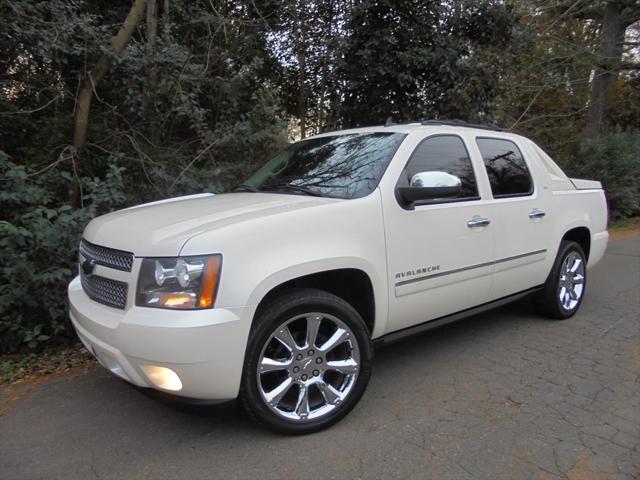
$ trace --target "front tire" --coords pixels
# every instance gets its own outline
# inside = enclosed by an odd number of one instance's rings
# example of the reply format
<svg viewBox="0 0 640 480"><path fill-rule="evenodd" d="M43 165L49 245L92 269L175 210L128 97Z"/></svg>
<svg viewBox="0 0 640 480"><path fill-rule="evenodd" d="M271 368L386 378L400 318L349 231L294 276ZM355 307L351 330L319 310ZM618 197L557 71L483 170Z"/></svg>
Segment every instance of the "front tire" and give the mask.
<svg viewBox="0 0 640 480"><path fill-rule="evenodd" d="M534 302L539 313L552 319L561 320L572 317L579 310L586 288L586 258L584 252L578 243L571 241L563 240L561 244L554 264L541 292L536 295Z"/></svg>
<svg viewBox="0 0 640 480"><path fill-rule="evenodd" d="M343 418L358 402L365 390L371 373L372 353L370 334L362 318L352 306L337 296L317 289L295 289L278 297L257 315L248 342L240 394L241 402L250 416L274 431L287 434L306 434L326 428Z"/></svg>

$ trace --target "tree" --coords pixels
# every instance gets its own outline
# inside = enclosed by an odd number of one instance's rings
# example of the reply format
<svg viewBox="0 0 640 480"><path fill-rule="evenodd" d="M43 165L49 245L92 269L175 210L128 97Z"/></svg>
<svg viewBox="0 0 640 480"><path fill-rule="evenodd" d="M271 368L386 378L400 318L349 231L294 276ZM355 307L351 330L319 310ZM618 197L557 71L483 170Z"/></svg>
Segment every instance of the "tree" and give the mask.
<svg viewBox="0 0 640 480"><path fill-rule="evenodd" d="M145 120L150 125L149 132L150 137L154 143L158 143L159 139L159 131L157 127L157 122L154 121L151 106L153 102L153 93L157 86L157 82L158 78L155 66L155 61L156 39L158 31L158 12L159 8L157 0L147 0L146 17L146 34L147 38L146 45L146 67L146 87L143 93L142 113Z"/></svg>
<svg viewBox="0 0 640 480"><path fill-rule="evenodd" d="M536 140L558 158L569 158L576 154L587 130L593 132L616 126L626 128L633 124L629 121L634 115L632 103L634 98L637 59L627 53L634 44L619 42L617 60L612 60L606 68L598 68L602 52L603 24L607 2L586 0L564 0L549 2L545 0L527 1L522 0L513 4L521 19L516 37L520 40L513 50L512 65L505 70L504 88L497 101L496 121ZM629 17L631 10L625 7L623 16Z"/></svg>
<svg viewBox="0 0 640 480"><path fill-rule="evenodd" d="M10 267L0 271L0 352L58 342L71 338L66 301L58 293L64 290L75 270L78 240L88 220L102 213L155 199L202 191L223 191L238 183L269 155L283 136L284 122L273 74L275 62L265 43L264 24L249 16L249 3L241 0L212 1L206 0L181 1L161 2L146 10L148 22L142 22L145 4L124 0L8 0L0 3L0 37L0 180L0 247ZM70 200L68 190L76 184L79 195ZM127 17L121 32L113 38L114 25L121 25ZM73 158L74 145L83 161Z"/></svg>
<svg viewBox="0 0 640 480"><path fill-rule="evenodd" d="M298 134L302 139L310 133L317 133L325 129L330 125L335 125L334 106L340 89L335 73L342 52L341 48L345 33L344 28L345 18L352 4L351 0L296 0L280 1L265 0L251 2L253 16L265 24L265 34L273 56L280 63L274 70L273 78L280 88L280 93L286 112L297 120Z"/></svg>
<svg viewBox="0 0 640 480"><path fill-rule="evenodd" d="M100 57L93 69L85 74L78 93L74 124L73 145L76 151L80 151L86 143L90 109L94 90L101 80L108 72L114 57L120 54L127 44L133 33L136 26L142 17L144 11L146 0L135 0L121 28L113 39L110 52Z"/></svg>
<svg viewBox="0 0 640 480"><path fill-rule="evenodd" d="M520 18L511 63L505 71L502 83L504 86L497 101L495 116L496 122L534 139L554 152L575 150L581 136L589 91L589 82L591 74L591 51L596 28L592 21L578 17L578 13L584 15L587 1L582 4L573 0L552 3L542 0L533 2L525 0L514 4Z"/></svg>
<svg viewBox="0 0 640 480"><path fill-rule="evenodd" d="M600 134L607 104L607 100L612 86L621 68L621 63L624 46L625 32L630 25L640 19L640 6L634 0L608 0L604 6L604 13L597 16L601 23L597 59L593 73L593 78L589 106L584 133L585 138L592 139Z"/></svg>
<svg viewBox="0 0 640 480"><path fill-rule="evenodd" d="M338 70L338 76L343 86L340 111L343 126L350 126L382 123L389 116L399 120L412 120L442 116L480 120L490 115L492 101L498 91L501 67L516 18L503 2L485 1L472 3L463 1L367 0L354 5L348 17L344 52Z"/></svg>

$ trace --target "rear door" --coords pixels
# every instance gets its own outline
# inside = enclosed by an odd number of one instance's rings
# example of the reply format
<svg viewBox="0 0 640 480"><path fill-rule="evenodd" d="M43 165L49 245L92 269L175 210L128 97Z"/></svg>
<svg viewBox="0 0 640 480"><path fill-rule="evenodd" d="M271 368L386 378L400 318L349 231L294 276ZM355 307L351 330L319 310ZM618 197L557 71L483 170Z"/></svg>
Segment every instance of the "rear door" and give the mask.
<svg viewBox="0 0 640 480"><path fill-rule="evenodd" d="M488 214L491 218L495 242L494 277L490 293L490 300L496 299L534 287L543 283L547 274L546 258L554 253L547 251L550 232L550 217L553 213L547 207L546 197L550 192L537 188L533 173L531 159L522 154L527 151L524 145L518 145L517 139L488 136L476 136L475 142L482 158L489 182L493 199L487 205Z"/></svg>
<svg viewBox="0 0 640 480"><path fill-rule="evenodd" d="M388 185L383 198L383 207L387 245L387 258L390 290L388 331L398 330L469 308L487 302L493 269L494 244L493 225L487 217L487 200L482 198L477 180L477 169L483 168L478 161L474 167L465 143L460 136L453 134L437 134L422 139L413 150L400 174L394 173L394 185ZM411 209L402 207L391 191L400 186L408 186L414 173L440 170L458 176L462 182L462 192L458 198L430 201L416 205Z"/></svg>

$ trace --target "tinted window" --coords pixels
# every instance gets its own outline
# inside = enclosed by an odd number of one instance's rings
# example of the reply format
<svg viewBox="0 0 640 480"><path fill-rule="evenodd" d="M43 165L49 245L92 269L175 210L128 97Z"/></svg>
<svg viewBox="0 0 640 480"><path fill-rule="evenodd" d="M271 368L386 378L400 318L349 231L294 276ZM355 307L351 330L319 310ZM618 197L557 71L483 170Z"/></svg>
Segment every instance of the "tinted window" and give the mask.
<svg viewBox="0 0 640 480"><path fill-rule="evenodd" d="M377 186L387 166L406 134L389 132L380 132L367 134L346 134L305 140L292 144L273 158L242 184L263 191L281 191L285 193L293 193L295 188L308 190L320 195L341 198L355 198L364 196L372 192Z"/></svg>
<svg viewBox="0 0 640 480"><path fill-rule="evenodd" d="M409 186L412 176L419 172L440 171L454 175L460 178L462 186L459 198L478 198L476 180L471 161L465 146L461 138L453 135L443 135L428 138L418 145L413 153L397 185L403 187Z"/></svg>
<svg viewBox="0 0 640 480"><path fill-rule="evenodd" d="M476 141L482 155L494 197L517 195L527 195L533 192L530 174L522 155L516 144L508 140L489 138L478 138Z"/></svg>

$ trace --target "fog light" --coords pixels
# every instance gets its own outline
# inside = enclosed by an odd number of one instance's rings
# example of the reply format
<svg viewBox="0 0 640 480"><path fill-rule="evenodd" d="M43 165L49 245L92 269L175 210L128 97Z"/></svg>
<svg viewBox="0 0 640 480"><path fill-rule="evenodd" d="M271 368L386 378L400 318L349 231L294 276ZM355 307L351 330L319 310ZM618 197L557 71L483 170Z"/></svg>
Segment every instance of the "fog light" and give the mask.
<svg viewBox="0 0 640 480"><path fill-rule="evenodd" d="M178 375L171 369L159 366L147 365L143 365L142 368L151 382L158 387L167 390L174 391L178 391L182 389L182 383Z"/></svg>

